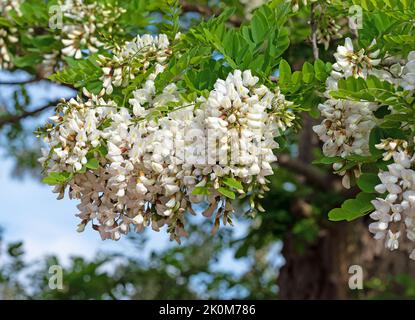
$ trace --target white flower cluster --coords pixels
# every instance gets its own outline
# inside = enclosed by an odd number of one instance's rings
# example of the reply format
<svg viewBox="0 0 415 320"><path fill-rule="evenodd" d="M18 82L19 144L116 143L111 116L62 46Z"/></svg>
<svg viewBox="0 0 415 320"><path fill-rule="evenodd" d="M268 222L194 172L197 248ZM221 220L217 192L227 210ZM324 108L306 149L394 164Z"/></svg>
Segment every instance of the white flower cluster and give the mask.
<svg viewBox="0 0 415 320"><path fill-rule="evenodd" d="M98 2L86 4L81 0L66 0L60 3L66 23L62 27L61 41L65 47L61 51L63 55L74 57L76 59L82 59L82 50L87 50L91 53L95 53L104 44L97 38L98 30L106 27L106 31L111 32L112 24L125 12L124 8L117 6L111 6L104 3Z"/></svg>
<svg viewBox="0 0 415 320"><path fill-rule="evenodd" d="M313 129L324 143L323 146L323 152L325 156L332 157L338 156L345 158L353 154L362 155L369 155L369 147L368 143L370 131L376 124L376 119L373 113L379 107L376 103L354 101L341 99L335 99L330 96L330 91L338 89L338 81L352 76L366 78L380 62L378 58L379 50L368 54L362 49L355 52L351 39L347 38L344 46L339 46L335 54L336 62L331 73L326 82L326 94L327 100L318 106L323 118L322 123L313 127ZM342 172L343 178L342 183L347 189L350 185L350 179L349 175ZM338 170L342 168L342 163L336 163L333 169ZM375 45L374 41L369 49Z"/></svg>
<svg viewBox="0 0 415 320"><path fill-rule="evenodd" d="M329 92L337 89L337 84L339 80L352 76L365 78L373 67L379 64L381 60L377 59L379 52L374 52L368 55L362 50L355 52L350 38L346 38L345 46L339 46L335 54L336 62L333 66L332 72L326 83L327 88L326 95L328 98L324 103L319 105L319 109L323 117L322 123L314 127L314 130L324 143L323 150L324 154L331 157L338 156L345 158L351 154L368 155L368 139L370 131L376 124L373 112L378 108L378 104L335 99L330 97Z"/></svg>
<svg viewBox="0 0 415 320"><path fill-rule="evenodd" d="M405 90L415 90L415 51L411 51L408 56L407 62L405 66L403 67L402 72L402 80L400 84Z"/></svg>
<svg viewBox="0 0 415 320"><path fill-rule="evenodd" d="M407 65L402 66L397 58L391 57L385 57L382 61L379 57L379 50L370 52L377 42L373 41L367 52L363 49L355 52L351 39L347 38L344 46L339 46L335 54L336 62L333 66L332 72L326 83L326 93L327 100L318 106L324 121L313 128L319 137L324 142L323 149L324 155L331 157L338 156L342 158L346 158L351 155L369 155L369 139L370 131L378 122L373 112L380 108L377 103L340 99L335 99L330 96L330 91L338 89L338 81L349 77L362 78L372 75L396 85L406 86L411 89L411 84L414 79L414 53L409 55ZM342 172L344 186L349 188L350 180L348 173ZM341 169L343 163L337 163L333 166L336 171Z"/></svg>
<svg viewBox="0 0 415 320"><path fill-rule="evenodd" d="M3 26L0 29L0 69L9 69L13 68L13 64L11 55L8 48L10 45L18 42L17 32L17 28L13 26L9 27ZM21 0L2 0L0 3L0 16L12 22L9 12L14 11L18 14L20 13L20 8Z"/></svg>
<svg viewBox="0 0 415 320"><path fill-rule="evenodd" d="M413 169L415 157L406 150L407 143L402 143L402 141L388 140L384 140L377 148L386 150L385 156L389 157L390 151L393 150L393 163L387 166L388 171L381 171L378 175L381 183L374 188L379 194L386 194L385 198L378 198L372 202L376 210L369 216L376 221L369 225L369 231L373 233L376 240L385 240L385 246L390 250L395 250L399 248L399 240L402 234L406 232L406 237L411 241L415 241L415 172ZM415 260L415 249L410 253L410 258Z"/></svg>
<svg viewBox="0 0 415 320"><path fill-rule="evenodd" d="M253 189L263 192L267 190L265 177L272 174L271 163L277 160L272 151L279 145L273 140L281 131L292 124L293 116L289 109L290 104L279 92L273 93L266 87L258 84L258 78L251 75L250 71L236 71L228 75L227 80L218 80L208 98L199 97L195 103L180 105L180 97L174 84L167 86L160 94L156 93L153 79L148 79L142 87L133 92L133 97L129 101L131 108L119 108L113 103L83 90L88 99L85 103L80 98L59 104L56 115L52 118L54 125L45 126L49 148L41 160L50 177L62 174L69 178L55 187L61 198L69 185L69 196L80 200L78 217L82 220L78 231L81 231L90 220L103 239L111 238L116 240L131 230L140 231L148 225L156 230L165 225L172 238L178 241L184 235L185 213L193 213L192 204L204 201L209 205L203 215L210 216L216 212L216 221L223 220L229 222L232 210L229 193L234 194L224 183L230 179L237 188L233 190L243 195ZM152 117L153 112L170 103L176 103L180 106L169 112Z"/></svg>
<svg viewBox="0 0 415 320"><path fill-rule="evenodd" d="M126 86L130 81L134 79L137 74L144 73L151 66L155 67L149 78L154 79L158 74L164 70L165 63L171 53L169 46L169 41L166 35L162 34L154 36L146 34L141 36L138 35L133 41L128 42L120 48L115 48L111 56L112 57L100 56L98 62L101 66L104 74L101 79L107 94L111 94L114 87Z"/></svg>
<svg viewBox="0 0 415 320"><path fill-rule="evenodd" d="M49 172L79 172L87 162L87 155L90 150L101 145L102 132L98 127L108 116L117 110L116 105L112 102L106 102L102 97L91 95L88 91L84 90L84 94L88 96L89 100L85 104L80 96L67 102L63 100L57 107L57 114L50 118L54 123L53 127L48 127L48 135L46 140L51 150L50 154L46 153L40 160Z"/></svg>

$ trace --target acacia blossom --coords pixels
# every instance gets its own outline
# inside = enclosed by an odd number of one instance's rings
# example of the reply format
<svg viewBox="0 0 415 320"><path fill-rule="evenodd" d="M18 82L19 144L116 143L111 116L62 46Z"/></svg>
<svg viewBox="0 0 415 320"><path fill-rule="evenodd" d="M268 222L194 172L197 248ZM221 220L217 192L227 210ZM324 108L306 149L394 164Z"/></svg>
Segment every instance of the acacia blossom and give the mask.
<svg viewBox="0 0 415 320"><path fill-rule="evenodd" d="M61 36L61 40L64 47L61 51L62 55L73 57L76 59L81 59L83 55L81 50L87 50L91 53L97 52L99 48L104 45L98 38L98 30L104 28L110 33L112 30L112 25L122 14L126 12L124 8L103 3L92 3L86 4L81 0L66 0L60 2L63 14L67 21L63 26Z"/></svg>
<svg viewBox="0 0 415 320"><path fill-rule="evenodd" d="M415 176L414 165L415 157L406 149L407 143L399 140L388 139L383 141L376 147L386 151L384 155L389 158L392 149L393 163L387 166L387 171L380 171L378 175L381 183L374 188L378 193L384 195L384 197L371 201L376 210L369 215L375 221L369 225L369 231L373 233L376 240L385 240L385 247L392 251L399 248L400 240L405 236L411 241L415 241ZM415 249L411 250L410 258L415 260Z"/></svg>
<svg viewBox="0 0 415 320"><path fill-rule="evenodd" d="M98 63L101 65L103 72L102 81L107 94L111 94L114 87L126 86L138 74L146 72L151 65L154 69L148 78L153 79L164 70L164 66L167 59L171 53L171 49L169 49L169 41L166 35L162 34L154 36L146 34L141 36L138 35L134 40L125 43L122 47L114 49L110 58L100 54Z"/></svg>
<svg viewBox="0 0 415 320"><path fill-rule="evenodd" d="M82 231L91 220L93 228L99 231L103 239L110 238L116 240L131 230L140 231L150 225L155 231L166 225L172 239L179 241L185 235L186 214L195 212L192 205L196 203L206 203L205 216L209 217L216 213L216 222L221 218L227 223L231 223L232 201L223 192L225 179L233 179L239 186L237 192L244 196L252 187L262 192L266 191L266 176L273 173L271 164L277 160L272 151L279 146L273 139L292 124L293 116L289 109L291 104L279 92L273 93L267 87L258 84L258 78L253 76L249 70L243 72L236 70L224 80L219 79L207 98L200 97L193 103L182 105L175 84L169 84L158 94L152 76L145 80L142 87L134 91L127 107L117 107L113 102L84 90L84 95L89 99L85 102L80 98L63 103L57 108L58 114L51 119L54 123L46 127L49 147L41 161L49 174L60 172L70 172L69 180L57 185L54 191L63 196L66 188L69 187L69 197L80 200L78 216L81 220L78 230ZM151 116L154 112L172 103L178 106L156 117Z"/></svg>
<svg viewBox="0 0 415 320"><path fill-rule="evenodd" d="M407 79L411 79L412 65L409 61L407 66L403 66L393 57L387 56L383 60L379 58L379 50L372 51L377 42L373 41L367 50L362 49L355 51L351 39L347 38L344 46L339 46L335 54L336 62L331 73L326 82L326 101L318 106L323 118L321 124L314 126L313 129L324 143L323 148L324 155L330 157L340 157L344 159L352 155L369 156L369 139L370 131L381 121L375 117L374 112L380 107L378 103L333 98L329 92L338 90L338 81L349 77L362 78L366 79L370 75L378 77L382 80L387 81L397 86L404 82L405 72L408 74ZM339 170L344 166L343 162L334 163L333 169L340 171L343 176L343 186L350 187L350 178L349 173ZM408 60L412 57L410 53Z"/></svg>

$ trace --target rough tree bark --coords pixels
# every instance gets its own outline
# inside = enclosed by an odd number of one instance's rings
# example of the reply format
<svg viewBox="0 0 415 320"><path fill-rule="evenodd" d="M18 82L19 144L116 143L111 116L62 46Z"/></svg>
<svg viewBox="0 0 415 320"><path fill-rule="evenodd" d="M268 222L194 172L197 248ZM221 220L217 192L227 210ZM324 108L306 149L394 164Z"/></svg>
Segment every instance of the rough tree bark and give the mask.
<svg viewBox="0 0 415 320"><path fill-rule="evenodd" d="M290 233L284 241L282 253L286 261L280 272L278 281L279 289L279 298L284 299L351 299L357 297L357 292L349 288L348 284L350 275L348 271L351 265L360 265L363 270L364 281L374 277L381 277L405 273L415 276L415 264L408 257L408 253L404 251L388 252L380 241L375 241L367 229L367 221L361 219L353 222L331 222L328 227L322 228L318 239L301 253L296 250L293 237ZM365 288L361 293L370 294Z"/></svg>

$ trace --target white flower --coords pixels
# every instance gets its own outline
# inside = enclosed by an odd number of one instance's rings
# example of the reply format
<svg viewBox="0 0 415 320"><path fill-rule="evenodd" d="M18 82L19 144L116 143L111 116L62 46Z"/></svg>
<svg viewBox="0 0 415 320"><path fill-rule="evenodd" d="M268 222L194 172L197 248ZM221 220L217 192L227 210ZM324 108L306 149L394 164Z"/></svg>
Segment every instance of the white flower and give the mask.
<svg viewBox="0 0 415 320"><path fill-rule="evenodd" d="M366 53L364 49L355 52L351 38L346 38L344 46L338 46L337 51L334 55L336 62L333 66L333 71L342 74L346 78L351 76L358 77L366 77L372 68L373 67L378 65L381 60L377 58L380 52L379 50L372 52ZM374 40L369 48L369 51L376 43L376 41Z"/></svg>
<svg viewBox="0 0 415 320"><path fill-rule="evenodd" d="M374 233L374 238L378 240L385 239L385 247L391 250L395 250L399 248L399 239L401 235L401 231L393 232L392 230L400 230L405 229L407 238L411 241L415 241L415 171L412 169L414 158L408 154L408 150L392 151L392 157L395 162L387 166L388 170L385 172L381 171L378 175L381 183L375 187L376 192L387 195L384 199L378 198L372 201L372 203L376 210L369 215L376 222L369 224L369 231ZM388 149L391 144L387 141L383 141L383 147ZM414 252L409 256L414 260ZM401 145L408 145L406 143Z"/></svg>
<svg viewBox="0 0 415 320"><path fill-rule="evenodd" d="M406 90L415 90L415 51L411 51L408 56L408 61L404 67L403 72L401 86Z"/></svg>

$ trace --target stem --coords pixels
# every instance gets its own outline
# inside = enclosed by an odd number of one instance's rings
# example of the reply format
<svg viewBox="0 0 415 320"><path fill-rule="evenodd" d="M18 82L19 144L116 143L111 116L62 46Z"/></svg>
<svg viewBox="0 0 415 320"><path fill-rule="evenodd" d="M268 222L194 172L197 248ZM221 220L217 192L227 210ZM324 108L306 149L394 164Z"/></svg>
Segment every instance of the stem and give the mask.
<svg viewBox="0 0 415 320"><path fill-rule="evenodd" d="M31 111L25 111L19 114L0 117L0 130L3 126L17 123L25 118L35 116L43 111L56 106L59 102L59 100L48 103L48 104L35 109Z"/></svg>
<svg viewBox="0 0 415 320"><path fill-rule="evenodd" d="M311 6L310 22L311 30L312 36L311 34L311 39L313 51L313 56L316 61L319 57L319 50L317 42L317 35L318 23L316 20L315 14L317 5L316 3L312 3Z"/></svg>

